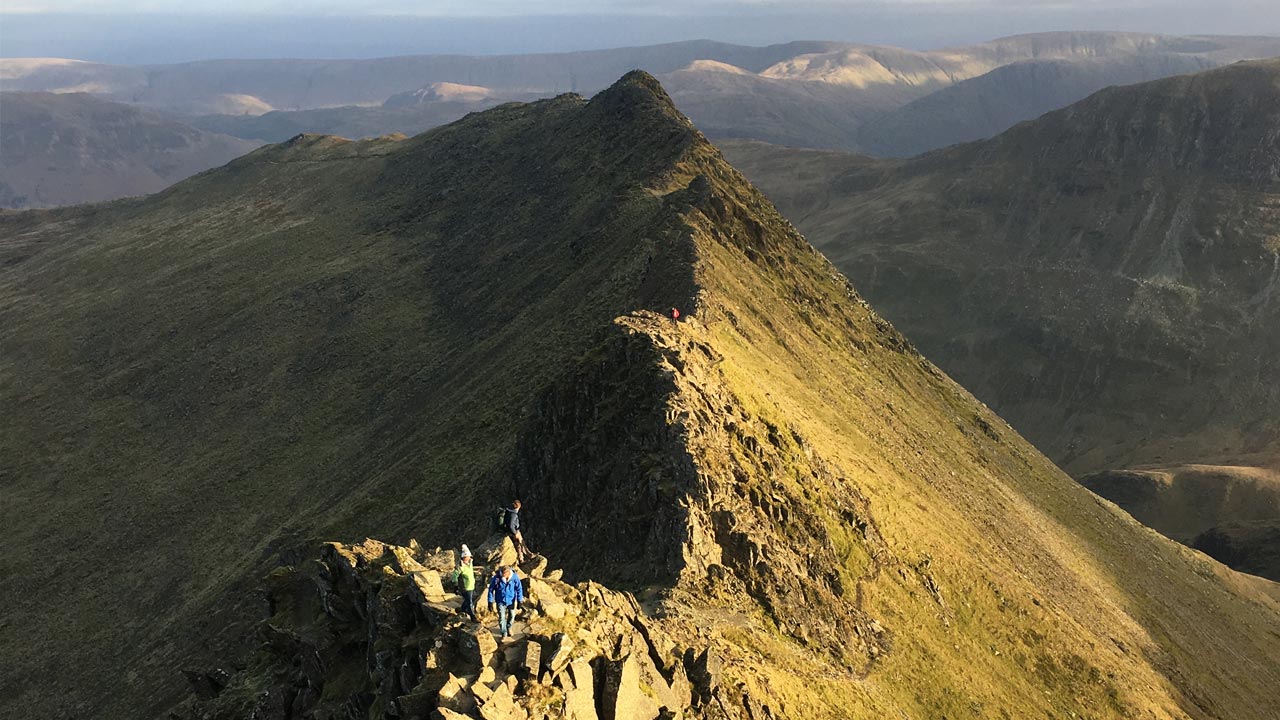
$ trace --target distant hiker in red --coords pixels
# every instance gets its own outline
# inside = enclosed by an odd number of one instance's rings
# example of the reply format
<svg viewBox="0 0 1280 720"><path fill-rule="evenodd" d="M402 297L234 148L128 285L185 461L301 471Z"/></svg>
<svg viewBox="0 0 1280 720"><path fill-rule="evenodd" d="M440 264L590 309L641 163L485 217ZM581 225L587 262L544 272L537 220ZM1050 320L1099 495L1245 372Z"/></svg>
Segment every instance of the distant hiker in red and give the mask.
<svg viewBox="0 0 1280 720"><path fill-rule="evenodd" d="M671 315L672 319L678 321L681 315L680 311L676 308L672 307L671 310Z"/></svg>

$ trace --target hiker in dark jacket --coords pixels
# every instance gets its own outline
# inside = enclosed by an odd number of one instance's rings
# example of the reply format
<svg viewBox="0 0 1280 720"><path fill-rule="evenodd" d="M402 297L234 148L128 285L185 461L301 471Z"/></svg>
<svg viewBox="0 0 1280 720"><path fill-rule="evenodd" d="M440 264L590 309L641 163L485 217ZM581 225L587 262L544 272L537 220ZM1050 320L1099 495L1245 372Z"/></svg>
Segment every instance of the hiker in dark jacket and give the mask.
<svg viewBox="0 0 1280 720"><path fill-rule="evenodd" d="M499 622L499 627L502 637L509 637L514 617L525 597L522 583L519 577L510 566L504 566L491 579L488 590L488 602L490 612L494 612L496 606Z"/></svg>
<svg viewBox="0 0 1280 720"><path fill-rule="evenodd" d="M518 562L523 562L531 555L524 542L520 527L520 519L519 514L521 507L520 499L515 499L510 507L506 509L503 531L510 537L517 552Z"/></svg>
<svg viewBox="0 0 1280 720"><path fill-rule="evenodd" d="M472 553L464 543L462 550L460 563L453 573L453 580L457 587L462 598L462 605L459 611L469 616L473 622L479 622L475 608L475 587L476 583L475 570L472 561Z"/></svg>

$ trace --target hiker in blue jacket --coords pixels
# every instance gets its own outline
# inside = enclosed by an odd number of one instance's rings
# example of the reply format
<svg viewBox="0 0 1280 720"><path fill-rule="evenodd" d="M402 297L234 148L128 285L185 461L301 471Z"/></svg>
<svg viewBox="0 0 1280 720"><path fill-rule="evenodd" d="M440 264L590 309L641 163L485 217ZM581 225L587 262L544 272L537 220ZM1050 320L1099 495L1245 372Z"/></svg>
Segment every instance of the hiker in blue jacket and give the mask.
<svg viewBox="0 0 1280 720"><path fill-rule="evenodd" d="M499 622L499 627L502 637L509 637L514 617L525 597L522 583L519 577L510 566L504 566L492 577L488 590L488 603L490 612L494 612L496 605Z"/></svg>

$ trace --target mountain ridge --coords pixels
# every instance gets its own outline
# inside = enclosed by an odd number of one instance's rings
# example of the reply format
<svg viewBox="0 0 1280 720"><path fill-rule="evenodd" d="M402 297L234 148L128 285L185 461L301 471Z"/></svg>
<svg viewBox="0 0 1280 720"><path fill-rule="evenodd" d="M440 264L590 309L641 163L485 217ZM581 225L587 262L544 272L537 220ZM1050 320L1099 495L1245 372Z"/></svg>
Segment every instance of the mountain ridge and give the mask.
<svg viewBox="0 0 1280 720"><path fill-rule="evenodd" d="M452 545L485 536L494 498L524 497L529 539L563 564L566 579L601 578L648 595L676 622L705 631L725 658L725 683L811 718L894 713L975 718L1002 713L1259 717L1276 700L1280 602L1271 584L1232 572L1157 535L1071 481L1003 422L916 352L681 114L653 76L633 72L590 101L574 96L497 107L411 139L359 141L309 135L255 152L148 198L86 208L0 215L0 323L13 356L0 357L0 391L40 409L34 429L9 417L0 436L1 473L21 479L16 504L0 507L19 552L0 559L29 622L14 626L22 646L48 649L3 682L2 702L60 718L91 707L102 717L160 715L179 698L177 668L209 665L249 649L260 610L249 588L271 566L302 567L316 539L433 537ZM85 671L74 689L49 698L32 680L75 651ZM58 508L34 502L56 486Z"/></svg>

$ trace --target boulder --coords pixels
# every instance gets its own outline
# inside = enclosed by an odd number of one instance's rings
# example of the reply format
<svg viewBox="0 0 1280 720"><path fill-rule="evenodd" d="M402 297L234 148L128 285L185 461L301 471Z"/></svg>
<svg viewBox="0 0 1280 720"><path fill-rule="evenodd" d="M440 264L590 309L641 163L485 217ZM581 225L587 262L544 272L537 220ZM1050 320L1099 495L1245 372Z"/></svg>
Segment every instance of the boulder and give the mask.
<svg viewBox="0 0 1280 720"><path fill-rule="evenodd" d="M445 600L446 595L443 586L440 574L434 571L423 568L408 573L417 592L420 601L426 603L440 603Z"/></svg>
<svg viewBox="0 0 1280 720"><path fill-rule="evenodd" d="M493 696L495 692L494 688L482 683L472 683L471 690L471 695L479 706L488 702ZM498 687L505 687L503 684Z"/></svg>
<svg viewBox="0 0 1280 720"><path fill-rule="evenodd" d="M660 714L660 706L641 688L640 667L634 655L627 655L624 659L607 664L602 701L603 720L657 720Z"/></svg>
<svg viewBox="0 0 1280 720"><path fill-rule="evenodd" d="M560 581L563 576L563 570L561 569L548 570L544 575L544 578L550 581Z"/></svg>
<svg viewBox="0 0 1280 720"><path fill-rule="evenodd" d="M474 709L476 704L468 688L467 682L461 678L451 675L449 679L437 694L437 704L442 708L446 708L459 713L467 713Z"/></svg>
<svg viewBox="0 0 1280 720"><path fill-rule="evenodd" d="M516 566L518 559L518 554L510 538L501 534L497 534L490 537L474 551L476 561L491 566Z"/></svg>
<svg viewBox="0 0 1280 720"><path fill-rule="evenodd" d="M541 577L545 572L548 567L549 563L548 559L544 556L539 554L531 557L521 564L520 568L526 576L535 577Z"/></svg>
<svg viewBox="0 0 1280 720"><path fill-rule="evenodd" d="M447 708L438 708L437 712L442 720L473 720L471 716L451 710Z"/></svg>
<svg viewBox="0 0 1280 720"><path fill-rule="evenodd" d="M490 665L498 649L498 645L491 632L482 625L470 623L457 629L456 643L461 657L467 664L478 672L483 668Z"/></svg>

